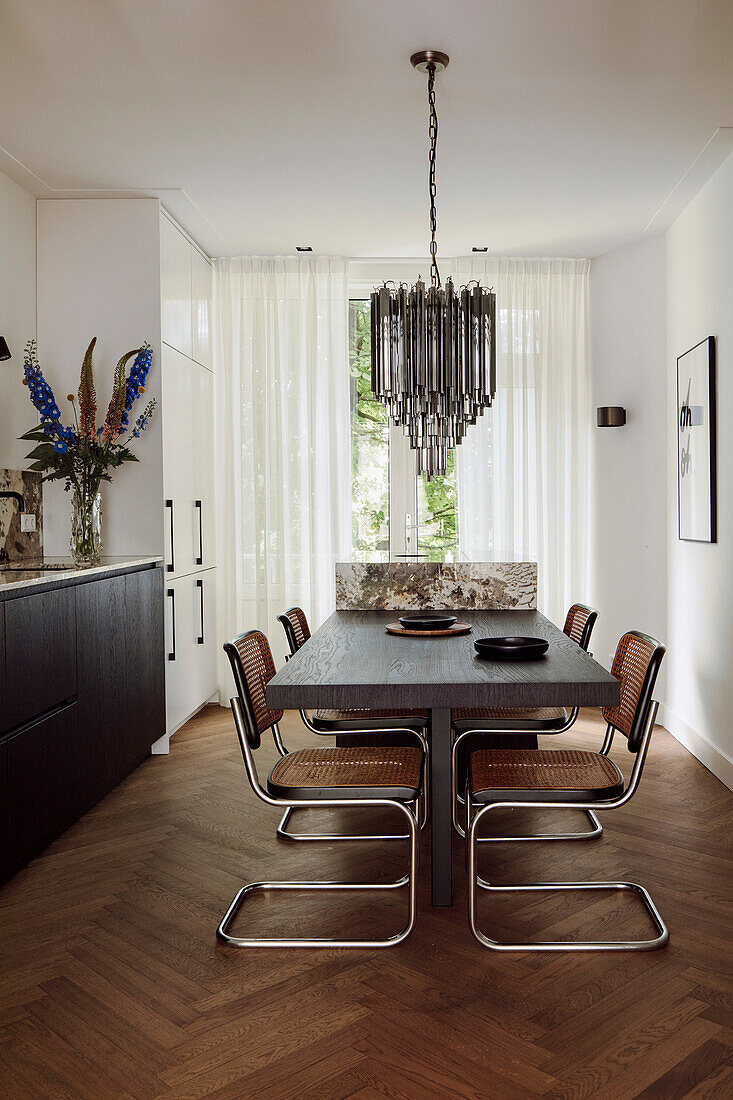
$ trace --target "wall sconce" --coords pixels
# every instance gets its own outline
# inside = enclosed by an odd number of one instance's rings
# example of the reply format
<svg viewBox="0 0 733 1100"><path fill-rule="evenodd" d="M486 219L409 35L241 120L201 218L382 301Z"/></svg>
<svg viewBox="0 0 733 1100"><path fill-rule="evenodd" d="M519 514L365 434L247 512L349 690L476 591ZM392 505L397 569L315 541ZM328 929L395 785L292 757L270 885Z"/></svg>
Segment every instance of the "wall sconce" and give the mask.
<svg viewBox="0 0 733 1100"><path fill-rule="evenodd" d="M621 406L604 406L597 408L597 426L602 427L619 427L626 424L626 409Z"/></svg>
<svg viewBox="0 0 733 1100"><path fill-rule="evenodd" d="M5 361L11 359L11 353L5 338L4 336L0 336L0 361Z"/></svg>

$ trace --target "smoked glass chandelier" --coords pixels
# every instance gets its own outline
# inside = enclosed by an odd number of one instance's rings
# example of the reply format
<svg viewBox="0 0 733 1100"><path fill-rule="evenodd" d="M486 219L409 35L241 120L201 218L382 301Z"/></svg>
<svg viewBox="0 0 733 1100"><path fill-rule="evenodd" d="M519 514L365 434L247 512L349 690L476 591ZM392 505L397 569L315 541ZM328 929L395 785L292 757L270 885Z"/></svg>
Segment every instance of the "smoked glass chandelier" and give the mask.
<svg viewBox="0 0 733 1100"><path fill-rule="evenodd" d="M434 92L435 75L449 64L448 54L427 49L411 56L412 67L427 75L429 115L429 173L431 281L427 287L420 276L413 287L382 285L371 294L371 319L372 389L377 399L386 406L392 423L403 428L417 454L417 472L429 479L446 473L448 451L460 443L469 424L473 424L484 409L491 406L495 393L495 294L477 282L455 289L450 277L442 287L437 263L435 181L438 123Z"/></svg>

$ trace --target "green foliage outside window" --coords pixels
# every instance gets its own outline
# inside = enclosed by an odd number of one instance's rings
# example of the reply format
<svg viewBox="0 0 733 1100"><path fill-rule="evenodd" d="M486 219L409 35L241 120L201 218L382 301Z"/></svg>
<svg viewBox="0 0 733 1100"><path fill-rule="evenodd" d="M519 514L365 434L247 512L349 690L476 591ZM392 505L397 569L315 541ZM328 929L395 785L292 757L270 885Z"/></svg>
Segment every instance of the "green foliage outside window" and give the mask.
<svg viewBox="0 0 733 1100"><path fill-rule="evenodd" d="M386 408L374 398L371 387L371 347L370 304L365 300L351 300L349 310L351 402L352 532L352 550L355 560L387 560L389 553L389 427ZM426 560L443 562L447 556L456 560L458 556L456 467L454 450L449 453L447 475L428 482L420 477L417 484L419 552Z"/></svg>
<svg viewBox="0 0 733 1100"><path fill-rule="evenodd" d="M351 405L352 530L352 549L355 560L381 560L389 557L389 430L386 408L374 398L371 388L371 338L369 301L351 300L349 310Z"/></svg>
<svg viewBox="0 0 733 1100"><path fill-rule="evenodd" d="M444 476L434 478L429 482L422 477L418 479L417 491L418 499L418 521L420 525L418 547L420 553L430 561L442 562L449 556L456 561L458 557L456 456L455 449L448 452L447 472Z"/></svg>

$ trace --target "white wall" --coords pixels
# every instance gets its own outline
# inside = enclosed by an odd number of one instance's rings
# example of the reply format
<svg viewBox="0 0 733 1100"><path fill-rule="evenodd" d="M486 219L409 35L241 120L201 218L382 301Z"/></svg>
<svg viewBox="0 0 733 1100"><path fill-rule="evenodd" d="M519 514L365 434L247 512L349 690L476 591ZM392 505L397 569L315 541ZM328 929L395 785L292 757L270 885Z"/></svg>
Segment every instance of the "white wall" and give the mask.
<svg viewBox="0 0 733 1100"><path fill-rule="evenodd" d="M63 414L69 407L65 394L77 391L83 354L92 336L98 336L94 359L99 423L103 419L109 399L115 363L125 352L147 340L153 347L155 357L142 403L156 396L159 408L149 428L133 447L140 463L127 464L114 472L112 484L103 486L103 553L107 555L149 555L163 553L161 416L159 203L157 199L61 199L38 201L37 284L39 357ZM48 484L44 489L45 550L50 556L69 553L70 499L59 482Z"/></svg>
<svg viewBox="0 0 733 1100"><path fill-rule="evenodd" d="M36 336L36 294L35 271L36 229L35 198L0 172L0 334L6 337L12 356L11 360L0 362L0 468L21 469L29 465L25 458L30 445L18 441L17 436L38 422L28 396L28 391L22 384L23 349L26 342Z"/></svg>
<svg viewBox="0 0 733 1100"><path fill-rule="evenodd" d="M590 600L599 612L591 647L598 661L609 666L619 638L628 629L638 629L664 640L666 636L666 566L667 544L665 258L665 239L659 235L592 260L590 280L593 416L598 405L623 405L627 411L627 425L620 428L593 428L594 485L593 554L593 589Z"/></svg>
<svg viewBox="0 0 733 1100"><path fill-rule="evenodd" d="M700 544L679 541L677 532L676 425L671 414L668 441L668 651L667 664L668 687L665 725L729 786L733 786L733 519L733 437L728 427L733 419L733 156L720 167L667 233L667 373L669 409L676 410L676 358L708 335L716 336L717 366L718 482L718 543Z"/></svg>

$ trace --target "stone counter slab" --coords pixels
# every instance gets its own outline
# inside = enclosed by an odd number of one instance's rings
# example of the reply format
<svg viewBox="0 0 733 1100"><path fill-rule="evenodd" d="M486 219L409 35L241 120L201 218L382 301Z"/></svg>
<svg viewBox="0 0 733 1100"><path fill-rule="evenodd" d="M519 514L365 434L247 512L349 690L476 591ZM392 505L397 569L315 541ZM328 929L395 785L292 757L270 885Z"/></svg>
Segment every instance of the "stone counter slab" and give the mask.
<svg viewBox="0 0 733 1100"><path fill-rule="evenodd" d="M104 557L98 566L77 568L71 559L46 559L47 564L52 563L55 567L51 569L33 569L33 562L27 562L28 569L18 569L21 563L14 562L12 568L0 569L0 600L19 594L25 595L37 591L81 583L109 576L119 572L153 567L162 563L160 556L138 557Z"/></svg>
<svg viewBox="0 0 733 1100"><path fill-rule="evenodd" d="M438 609L463 610L534 610L537 606L537 564L532 562L440 563L417 562L413 563L336 563L335 589L337 610L415 610Z"/></svg>

